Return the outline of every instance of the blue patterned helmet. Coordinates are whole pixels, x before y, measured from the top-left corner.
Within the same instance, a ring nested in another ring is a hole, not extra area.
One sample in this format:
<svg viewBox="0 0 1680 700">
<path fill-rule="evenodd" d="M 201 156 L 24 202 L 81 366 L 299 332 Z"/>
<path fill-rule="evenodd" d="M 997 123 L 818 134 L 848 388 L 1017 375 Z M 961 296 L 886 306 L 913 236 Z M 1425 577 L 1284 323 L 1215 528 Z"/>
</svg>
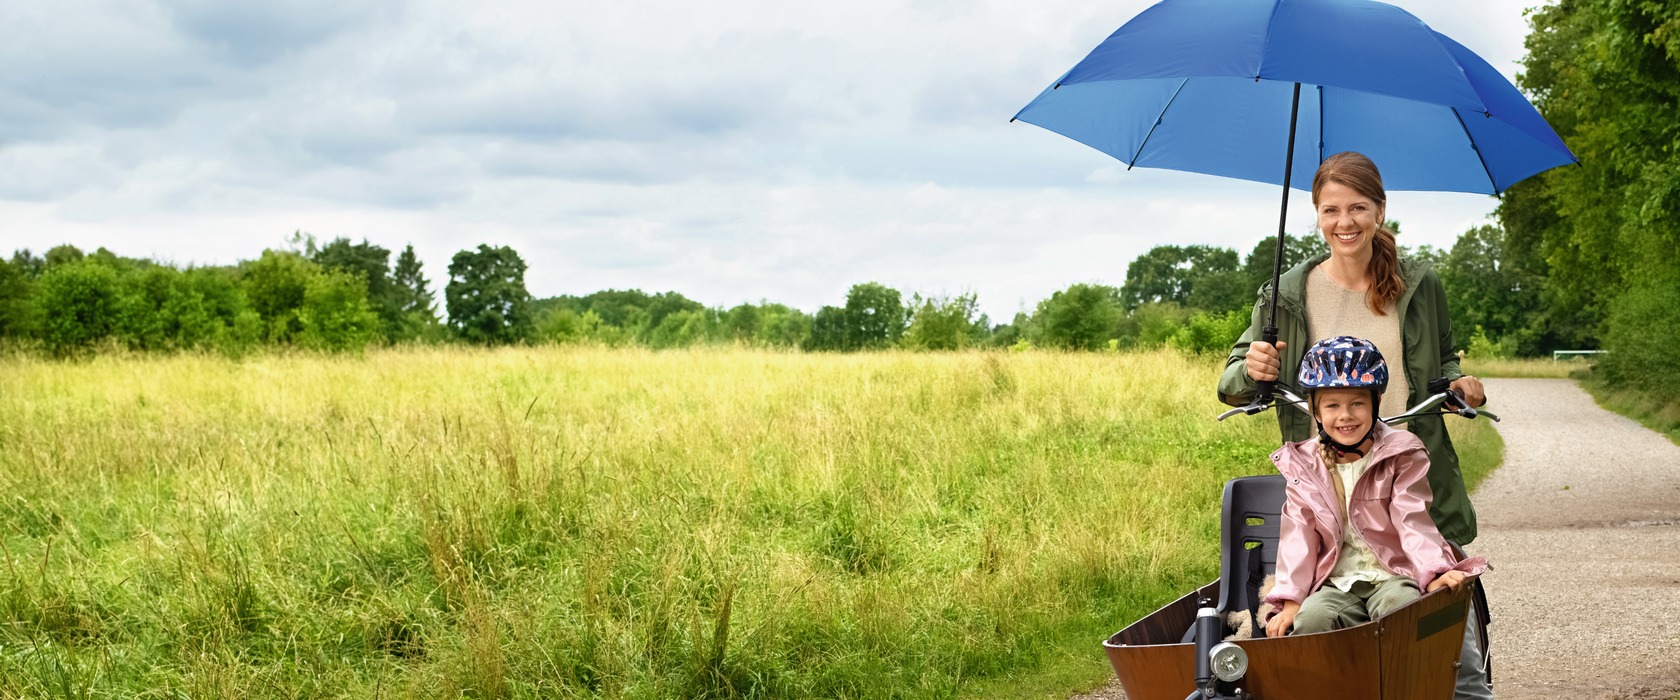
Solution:
<svg viewBox="0 0 1680 700">
<path fill-rule="evenodd" d="M 1382 354 L 1370 341 L 1357 337 L 1343 335 L 1319 341 L 1305 351 L 1299 371 L 1299 386 L 1304 390 L 1331 388 L 1370 388 L 1379 396 L 1386 390 L 1389 380 L 1389 372 Z"/>
</svg>

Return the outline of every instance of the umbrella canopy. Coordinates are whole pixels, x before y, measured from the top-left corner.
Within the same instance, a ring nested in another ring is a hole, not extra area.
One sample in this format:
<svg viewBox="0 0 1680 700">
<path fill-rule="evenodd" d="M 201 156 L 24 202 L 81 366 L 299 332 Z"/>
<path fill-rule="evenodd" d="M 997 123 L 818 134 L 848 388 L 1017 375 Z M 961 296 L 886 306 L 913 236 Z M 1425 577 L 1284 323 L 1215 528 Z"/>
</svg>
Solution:
<svg viewBox="0 0 1680 700">
<path fill-rule="evenodd" d="M 1367 0 L 1164 0 L 1131 19 L 1014 117 L 1067 136 L 1134 166 L 1190 171 L 1308 189 L 1311 177 L 1284 183 L 1289 160 L 1304 170 L 1341 151 L 1360 151 L 1379 165 L 1387 189 L 1450 191 L 1496 194 L 1530 175 L 1578 160 L 1522 94 L 1484 59 L 1397 7 Z"/>
</svg>

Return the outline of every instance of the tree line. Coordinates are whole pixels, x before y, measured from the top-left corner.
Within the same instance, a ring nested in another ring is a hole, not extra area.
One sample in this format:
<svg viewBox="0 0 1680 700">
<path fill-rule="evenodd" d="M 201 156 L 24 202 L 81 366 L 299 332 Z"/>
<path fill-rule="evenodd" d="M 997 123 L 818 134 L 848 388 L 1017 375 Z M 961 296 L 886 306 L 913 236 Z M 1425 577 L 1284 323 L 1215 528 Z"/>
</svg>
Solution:
<svg viewBox="0 0 1680 700">
<path fill-rule="evenodd" d="M 411 245 L 395 255 L 382 246 L 339 237 L 324 244 L 299 233 L 286 249 L 270 249 L 232 266 L 179 267 L 151 260 L 119 256 L 103 248 L 90 253 L 63 244 L 38 255 L 22 249 L 0 263 L 0 340 L 62 356 L 115 347 L 138 351 L 206 350 L 238 355 L 268 346 L 351 352 L 379 344 L 459 342 L 472 344 L 577 343 L 666 348 L 727 344 L 823 351 L 856 351 L 882 349 L 1045 348 L 1088 350 L 1170 346 L 1193 352 L 1222 352 L 1246 325 L 1256 292 L 1270 277 L 1276 239 L 1264 236 L 1245 258 L 1232 249 L 1197 245 L 1155 247 L 1127 265 L 1123 286 L 1077 282 L 998 324 L 980 312 L 976 294 L 908 294 L 876 282 L 853 284 L 842 301 L 810 313 L 773 301 L 712 308 L 678 293 L 611 290 L 538 299 L 527 293 L 525 260 L 510 247 L 481 245 L 452 256 L 440 303 Z M 1405 254 L 1428 257 L 1481 283 L 1503 279 L 1481 276 L 1481 266 L 1498 264 L 1486 230 L 1468 232 L 1450 254 L 1424 247 Z M 1321 237 L 1292 237 L 1285 253 L 1287 265 L 1325 250 Z M 1481 306 L 1465 318 L 1483 321 L 1510 316 Z M 1466 297 L 1515 297 L 1512 289 L 1483 291 L 1484 283 Z"/>
<path fill-rule="evenodd" d="M 1517 184 L 1504 194 L 1497 213 L 1501 227 L 1483 232 L 1478 241 L 1495 263 L 1478 276 L 1488 289 L 1448 279 L 1447 292 L 1474 294 L 1478 300 L 1509 298 L 1508 303 L 1490 305 L 1497 313 L 1477 318 L 1491 339 L 1525 355 L 1555 347 L 1607 349 L 1598 367 L 1609 381 L 1670 397 L 1680 395 L 1680 117 L 1680 0 L 1561 0 L 1532 11 L 1521 85 L 1534 99 L 1536 106 L 1580 159 L 1580 166 L 1559 168 Z"/>
</svg>

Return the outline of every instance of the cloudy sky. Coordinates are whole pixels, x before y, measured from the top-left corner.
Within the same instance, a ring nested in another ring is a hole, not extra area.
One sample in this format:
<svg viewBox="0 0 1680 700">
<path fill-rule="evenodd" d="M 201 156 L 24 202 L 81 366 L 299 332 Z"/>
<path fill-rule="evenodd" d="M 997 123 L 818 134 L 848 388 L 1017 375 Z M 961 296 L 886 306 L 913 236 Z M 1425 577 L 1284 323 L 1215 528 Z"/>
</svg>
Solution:
<svg viewBox="0 0 1680 700">
<path fill-rule="evenodd" d="M 1275 187 L 1157 170 L 1131 170 L 1075 142 L 1008 118 L 1148 1 L 858 0 L 831 2 L 624 0 L 615 1 L 271 0 L 257 4 L 211 0 L 65 0 L 0 3 L 0 251 L 68 244 L 188 264 L 225 264 L 283 246 L 292 231 L 368 240 L 396 251 L 411 242 L 438 283 L 453 252 L 485 243 L 513 246 L 531 264 L 526 284 L 537 297 L 626 287 L 677 291 L 712 306 L 771 299 L 810 310 L 840 302 L 851 284 L 874 279 L 910 293 L 977 292 L 983 309 L 1000 321 L 1073 282 L 1120 283 L 1129 260 L 1160 242 L 1207 243 L 1247 249 L 1276 228 Z M 1509 76 L 1518 72 L 1529 0 L 1397 0 L 1399 5 L 1483 55 Z M 1478 195 L 1394 193 L 1388 211 L 1403 224 L 1402 244 L 1449 246 L 1459 232 L 1485 221 L 1496 200 Z M 1309 202 L 1301 195 L 1292 202 L 1291 231 L 1310 226 Z"/>
</svg>

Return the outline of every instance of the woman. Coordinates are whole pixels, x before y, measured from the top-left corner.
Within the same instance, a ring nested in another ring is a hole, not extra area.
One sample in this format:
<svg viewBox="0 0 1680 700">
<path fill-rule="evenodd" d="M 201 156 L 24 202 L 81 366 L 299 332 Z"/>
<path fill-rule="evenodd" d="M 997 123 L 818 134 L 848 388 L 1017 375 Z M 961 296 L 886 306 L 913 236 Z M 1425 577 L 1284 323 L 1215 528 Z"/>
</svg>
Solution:
<svg viewBox="0 0 1680 700">
<path fill-rule="evenodd" d="M 1317 339 L 1345 334 L 1370 339 L 1391 361 L 1391 381 L 1380 402 L 1381 415 L 1393 415 L 1428 397 L 1427 382 L 1445 376 L 1473 407 L 1486 402 L 1481 382 L 1460 372 L 1443 287 L 1428 263 L 1399 258 L 1394 233 L 1386 228 L 1386 196 L 1377 167 L 1361 153 L 1343 152 L 1325 159 L 1314 176 L 1312 191 L 1318 225 L 1330 252 L 1297 265 L 1278 279 L 1277 346 L 1258 339 L 1270 311 L 1270 287 L 1261 289 L 1250 326 L 1234 345 L 1218 387 L 1221 400 L 1236 407 L 1247 404 L 1259 381 L 1271 380 L 1300 394 L 1294 382 L 1305 349 Z M 1434 497 L 1429 512 L 1443 538 L 1462 547 L 1476 538 L 1476 519 L 1442 417 L 1428 416 L 1405 424 L 1426 446 L 1431 464 L 1427 479 Z M 1485 683 L 1466 675 L 1482 669 L 1469 629 L 1457 697 L 1488 697 Z M 1276 410 L 1284 442 L 1299 442 L 1315 437 L 1312 418 L 1297 410 Z"/>
</svg>

